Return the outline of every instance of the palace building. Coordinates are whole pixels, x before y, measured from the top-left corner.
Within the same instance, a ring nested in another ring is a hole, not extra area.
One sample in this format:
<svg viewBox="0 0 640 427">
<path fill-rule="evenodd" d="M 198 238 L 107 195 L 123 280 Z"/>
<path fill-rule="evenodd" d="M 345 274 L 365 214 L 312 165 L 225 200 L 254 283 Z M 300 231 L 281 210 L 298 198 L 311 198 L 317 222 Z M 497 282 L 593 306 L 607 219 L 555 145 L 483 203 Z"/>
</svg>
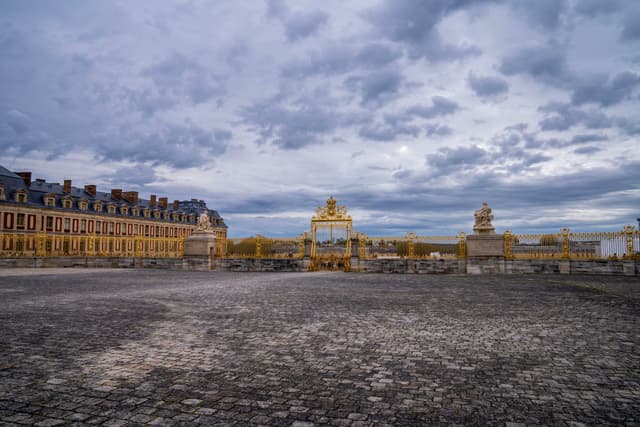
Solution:
<svg viewBox="0 0 640 427">
<path fill-rule="evenodd" d="M 31 180 L 32 172 L 11 172 L 0 165 L 0 256 L 18 257 L 43 256 L 90 256 L 163 257 L 182 257 L 185 240 L 196 228 L 199 216 L 204 212 L 208 215 L 211 227 L 216 237 L 216 256 L 224 255 L 226 250 L 227 227 L 217 211 L 209 209 L 203 200 L 194 199 L 169 203 L 168 198 L 151 195 L 148 200 L 140 198 L 138 192 L 112 188 L 110 192 L 97 191 L 96 185 L 90 184 L 81 188 L 72 186 L 72 180 L 64 180 L 63 184 L 47 182 L 42 179 Z"/>
</svg>

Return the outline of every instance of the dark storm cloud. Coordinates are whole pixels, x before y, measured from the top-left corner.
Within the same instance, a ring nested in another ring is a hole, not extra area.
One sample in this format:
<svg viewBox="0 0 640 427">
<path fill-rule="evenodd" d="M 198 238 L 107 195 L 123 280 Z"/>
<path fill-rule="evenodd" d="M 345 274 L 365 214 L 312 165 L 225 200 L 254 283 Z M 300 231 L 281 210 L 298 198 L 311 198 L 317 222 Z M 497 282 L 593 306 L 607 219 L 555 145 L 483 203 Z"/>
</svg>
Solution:
<svg viewBox="0 0 640 427">
<path fill-rule="evenodd" d="M 163 60 L 153 64 L 143 70 L 142 75 L 151 79 L 155 85 L 155 90 L 159 95 L 158 99 L 173 97 L 175 102 L 185 98 L 195 105 L 206 102 L 215 97 L 223 95 L 226 90 L 221 79 L 194 60 L 188 58 L 182 54 L 175 52 Z"/>
<path fill-rule="evenodd" d="M 588 155 L 597 153 L 602 151 L 603 149 L 599 147 L 591 146 L 585 146 L 587 147 L 582 147 L 576 148 L 573 152 L 576 154 Z"/>
<path fill-rule="evenodd" d="M 514 10 L 525 17 L 529 21 L 547 30 L 553 30 L 560 24 L 562 16 L 568 9 L 568 0 L 538 0 L 534 1 L 524 0 L 515 0 L 510 3 Z"/>
<path fill-rule="evenodd" d="M 287 17 L 283 22 L 287 38 L 291 41 L 296 41 L 311 36 L 320 30 L 328 21 L 328 15 L 322 12 L 316 11 L 310 11 L 312 12 L 300 13 L 294 13 Z"/>
<path fill-rule="evenodd" d="M 427 119 L 434 118 L 440 116 L 444 116 L 452 114 L 459 110 L 460 106 L 455 102 L 443 96 L 433 96 L 431 105 L 416 105 L 411 107 L 406 110 L 406 113 L 415 116 Z"/>
<path fill-rule="evenodd" d="M 382 70 L 371 72 L 363 76 L 356 76 L 348 78 L 345 82 L 345 87 L 351 90 L 359 90 L 361 94 L 361 101 L 362 105 L 374 105 L 390 99 L 397 95 L 401 88 L 404 81 L 403 75 L 398 70 Z"/>
<path fill-rule="evenodd" d="M 550 45 L 527 46 L 519 49 L 504 58 L 499 68 L 502 73 L 508 76 L 522 74 L 528 75 L 534 78 L 553 83 L 561 82 L 565 79 L 568 72 L 567 70 L 566 55 L 563 48 L 552 44 Z"/>
<path fill-rule="evenodd" d="M 421 131 L 419 127 L 417 126 L 405 123 L 401 118 L 392 116 L 385 116 L 384 122 L 379 124 L 379 122 L 364 126 L 359 131 L 359 135 L 364 138 L 377 141 L 385 141 L 389 142 L 395 140 L 399 137 L 403 136 L 418 137 Z"/>
<path fill-rule="evenodd" d="M 303 78 L 317 74 L 323 74 L 328 76 L 350 72 L 359 69 L 378 69 L 394 62 L 403 55 L 398 49 L 381 43 L 368 43 L 362 46 L 355 46 L 342 43 L 328 43 L 320 48 L 308 51 L 304 57 L 295 59 L 286 63 L 282 69 L 282 76 L 287 77 Z"/>
<path fill-rule="evenodd" d="M 428 125 L 425 127 L 426 135 L 428 136 L 432 136 L 439 137 L 451 135 L 453 133 L 453 129 L 446 125 L 434 124 L 436 125 Z"/>
<path fill-rule="evenodd" d="M 627 13 L 623 19 L 622 26 L 621 38 L 623 41 L 632 42 L 640 40 L 640 8 L 636 2 L 636 7 Z"/>
<path fill-rule="evenodd" d="M 612 118 L 598 110 L 576 108 L 570 104 L 565 104 L 552 102 L 538 109 L 548 115 L 539 122 L 540 129 L 545 130 L 564 131 L 578 125 L 582 125 L 590 129 L 603 129 L 613 127 L 613 122 Z"/>
<path fill-rule="evenodd" d="M 332 132 L 342 125 L 347 118 L 341 118 L 336 111 L 331 109 L 330 105 L 318 103 L 311 99 L 303 99 L 296 102 L 289 102 L 280 96 L 277 96 L 266 100 L 256 102 L 249 106 L 244 108 L 242 112 L 244 124 L 259 134 L 261 143 L 269 142 L 285 150 L 299 149 L 305 146 L 325 142 L 329 140 Z"/>
<path fill-rule="evenodd" d="M 115 171 L 112 178 L 109 181 L 114 185 L 119 185 L 123 182 L 136 183 L 137 187 L 142 187 L 148 184 L 159 181 L 159 177 L 157 176 L 153 167 L 145 164 L 140 164 L 135 166 L 120 168 Z"/>
<path fill-rule="evenodd" d="M 496 76 L 477 76 L 473 73 L 469 73 L 468 80 L 469 85 L 478 97 L 490 97 L 508 92 L 509 86 L 506 80 Z"/>
<path fill-rule="evenodd" d="M 544 150 L 550 148 L 560 148 L 594 142 L 601 142 L 610 140 L 607 135 L 599 134 L 578 134 L 569 139 L 550 138 L 546 138 L 533 131 L 528 131 L 526 126 L 520 125 L 505 128 L 503 132 L 493 137 L 491 140 L 493 146 L 500 148 L 500 155 L 504 157 L 518 158 L 528 164 L 533 164 L 541 158 L 535 157 L 538 150 Z"/>
<path fill-rule="evenodd" d="M 606 141 L 610 139 L 605 135 L 599 134 L 580 134 L 573 136 L 571 140 L 571 144 L 581 144 L 594 142 Z"/>
<path fill-rule="evenodd" d="M 427 162 L 428 166 L 435 168 L 441 173 L 455 169 L 464 169 L 478 165 L 485 164 L 489 154 L 486 150 L 475 145 L 467 147 L 448 148 L 448 147 L 439 149 L 437 153 L 433 154 L 427 155 Z"/>
<path fill-rule="evenodd" d="M 599 0 L 579 0 L 574 7 L 575 12 L 582 15 L 593 17 L 600 15 L 604 15 L 613 13 L 617 11 L 621 7 L 621 3 L 625 0 L 609 0 L 605 1 Z"/>
<path fill-rule="evenodd" d="M 621 102 L 634 96 L 634 91 L 640 84 L 640 75 L 630 71 L 624 71 L 610 78 L 604 75 L 596 76 L 579 82 L 573 92 L 571 99 L 573 104 L 578 105 L 589 103 L 593 103 L 607 107 Z"/>
<path fill-rule="evenodd" d="M 399 50 L 381 43 L 370 43 L 363 46 L 356 54 L 356 58 L 359 64 L 363 64 L 370 67 L 380 67 L 391 63 L 398 59 L 402 55 Z"/>
<path fill-rule="evenodd" d="M 267 0 L 267 15 L 271 17 L 279 19 L 282 23 L 284 27 L 286 37 L 291 43 L 311 36 L 318 32 L 321 28 L 327 24 L 329 16 L 325 13 L 317 10 L 313 11 L 293 12 L 289 9 L 285 2 L 277 0 Z"/>
<path fill-rule="evenodd" d="M 636 135 L 640 135 L 640 122 L 635 119 L 630 119 L 626 117 L 615 117 L 615 123 L 623 133 L 633 136 Z"/>
<path fill-rule="evenodd" d="M 6 153 L 10 153 L 23 155 L 33 151 L 40 151 L 51 152 L 59 149 L 48 133 L 42 130 L 34 119 L 24 112 L 13 109 L 0 115 L 0 148 Z"/>
<path fill-rule="evenodd" d="M 192 123 L 187 123 L 179 125 L 167 125 L 163 127 L 158 126 L 153 132 L 144 133 L 137 129 L 129 127 L 124 127 L 119 131 L 118 140 L 111 140 L 104 138 L 96 140 L 96 149 L 100 158 L 104 160 L 124 160 L 147 163 L 154 165 L 166 164 L 176 168 L 186 168 L 211 163 L 212 159 L 221 155 L 225 152 L 232 136 L 231 132 L 221 129 L 206 130 Z"/>
<path fill-rule="evenodd" d="M 436 28 L 441 19 L 447 15 L 471 4 L 481 2 L 436 0 L 428 2 L 417 0 L 398 0 L 390 2 L 383 2 L 376 8 L 370 11 L 367 16 L 378 32 L 388 39 L 401 44 L 405 46 L 410 57 L 416 59 L 421 57 L 434 61 L 443 61 L 459 59 L 469 55 L 477 54 L 481 51 L 477 47 L 469 45 L 456 45 L 446 42 Z"/>
</svg>

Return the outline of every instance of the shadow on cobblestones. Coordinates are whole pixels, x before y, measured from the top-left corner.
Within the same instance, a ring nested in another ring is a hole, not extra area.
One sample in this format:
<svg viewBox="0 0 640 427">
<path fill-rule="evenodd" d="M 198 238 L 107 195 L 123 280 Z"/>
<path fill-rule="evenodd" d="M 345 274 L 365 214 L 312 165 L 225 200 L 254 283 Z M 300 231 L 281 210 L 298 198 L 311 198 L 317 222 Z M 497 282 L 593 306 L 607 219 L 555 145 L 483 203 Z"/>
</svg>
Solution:
<svg viewBox="0 0 640 427">
<path fill-rule="evenodd" d="M 640 302 L 637 298 L 640 281 L 636 278 L 537 276 L 429 276 L 332 274 L 255 274 L 135 271 L 121 271 L 0 276 L 0 421 L 6 424 L 148 425 L 452 425 L 504 425 L 509 423 L 567 425 L 616 425 L 640 423 Z"/>
</svg>

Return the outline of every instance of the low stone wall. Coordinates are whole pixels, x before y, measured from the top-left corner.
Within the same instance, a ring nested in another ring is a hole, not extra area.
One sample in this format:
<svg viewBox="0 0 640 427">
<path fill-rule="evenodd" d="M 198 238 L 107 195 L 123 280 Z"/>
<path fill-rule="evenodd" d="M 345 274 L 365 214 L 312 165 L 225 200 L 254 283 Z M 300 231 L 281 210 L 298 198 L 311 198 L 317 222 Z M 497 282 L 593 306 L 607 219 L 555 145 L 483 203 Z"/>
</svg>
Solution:
<svg viewBox="0 0 640 427">
<path fill-rule="evenodd" d="M 382 258 L 374 259 L 365 259 L 361 260 L 353 258 L 351 264 L 351 268 L 353 272 L 373 273 L 428 274 L 446 274 L 465 273 L 465 260 L 433 259 L 386 259 Z"/>
<path fill-rule="evenodd" d="M 640 276 L 640 262 L 627 260 L 565 260 L 555 259 L 507 260 L 497 257 L 471 258 L 459 260 L 451 259 L 359 259 L 355 257 L 351 260 L 352 272 L 371 273 L 423 274 L 580 274 Z M 36 268 L 51 267 L 60 268 L 64 267 L 95 268 L 149 268 L 183 270 L 211 270 L 246 272 L 303 272 L 308 270 L 309 259 L 277 258 L 216 258 L 211 262 L 207 256 L 196 257 L 191 256 L 183 258 L 90 257 L 42 257 L 20 258 L 0 258 L 0 268 Z"/>
<path fill-rule="evenodd" d="M 217 258 L 214 262 L 214 269 L 224 271 L 249 272 L 300 272 L 307 271 L 309 266 L 309 260 L 296 258 Z"/>
<path fill-rule="evenodd" d="M 69 267 L 88 268 L 147 268 L 170 269 L 182 269 L 183 262 L 182 258 L 149 258 L 127 257 L 30 257 L 28 258 L 0 258 L 0 268 L 65 268 Z"/>
<path fill-rule="evenodd" d="M 636 261 L 622 260 L 613 261 L 609 260 L 542 260 L 538 259 L 524 260 L 506 260 L 500 257 L 477 257 L 464 260 L 444 260 L 376 259 L 359 260 L 356 258 L 352 259 L 352 271 L 356 272 L 371 273 L 427 274 L 581 274 L 640 276 L 640 263 Z"/>
<path fill-rule="evenodd" d="M 639 262 L 630 260 L 556 260 L 534 260 L 505 260 L 505 273 L 522 274 L 582 274 L 605 275 L 619 275 L 632 276 L 639 275 Z"/>
</svg>

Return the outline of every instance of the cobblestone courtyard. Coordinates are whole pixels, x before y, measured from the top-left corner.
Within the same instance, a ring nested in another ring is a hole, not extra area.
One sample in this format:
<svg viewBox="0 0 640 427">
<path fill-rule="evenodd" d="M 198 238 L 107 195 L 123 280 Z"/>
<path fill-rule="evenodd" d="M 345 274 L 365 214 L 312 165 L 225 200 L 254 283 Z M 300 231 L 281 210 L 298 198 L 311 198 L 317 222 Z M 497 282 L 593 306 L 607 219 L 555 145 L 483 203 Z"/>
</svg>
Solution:
<svg viewBox="0 0 640 427">
<path fill-rule="evenodd" d="M 0 270 L 0 425 L 252 425 L 510 425 L 640 425 L 640 280 L 636 278 L 557 276 L 430 276 L 323 273 L 248 274 L 126 270 Z"/>
</svg>

